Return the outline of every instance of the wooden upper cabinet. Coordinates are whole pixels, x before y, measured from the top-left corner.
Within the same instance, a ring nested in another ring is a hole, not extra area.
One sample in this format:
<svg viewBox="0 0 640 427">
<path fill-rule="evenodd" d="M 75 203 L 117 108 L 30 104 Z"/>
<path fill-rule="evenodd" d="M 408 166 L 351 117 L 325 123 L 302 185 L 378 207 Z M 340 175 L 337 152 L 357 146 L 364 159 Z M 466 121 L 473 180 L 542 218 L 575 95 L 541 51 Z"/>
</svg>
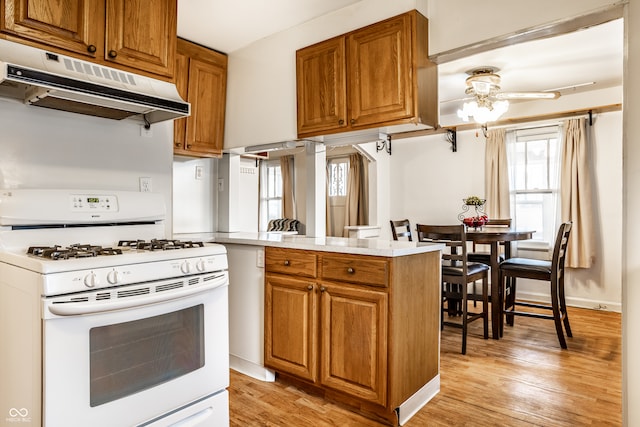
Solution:
<svg viewBox="0 0 640 427">
<path fill-rule="evenodd" d="M 176 47 L 177 21 L 177 0 L 106 0 L 105 59 L 111 62 L 134 68 L 140 68 L 158 75 L 173 76 L 174 58 Z"/>
<path fill-rule="evenodd" d="M 347 127 L 346 77 L 345 58 L 345 38 L 341 36 L 298 51 L 296 55 L 297 81 L 297 112 L 298 134 L 307 134 L 330 129 Z"/>
<path fill-rule="evenodd" d="M 227 56 L 215 51 L 179 38 L 177 43 L 176 70 L 175 82 L 181 96 L 191 104 L 191 116 L 174 121 L 174 154 L 198 157 L 221 157 L 223 148 L 226 101 Z"/>
<path fill-rule="evenodd" d="M 438 119 L 437 66 L 428 60 L 428 20 L 415 10 L 409 12 L 297 51 L 297 63 L 298 138 L 401 124 L 418 124 L 435 127 Z"/>
<path fill-rule="evenodd" d="M 33 45 L 83 59 L 126 70 L 170 79 L 173 75 L 175 63 L 175 47 L 177 31 L 177 0 L 59 0 L 54 2 L 49 0 L 0 0 L 0 4 L 4 19 L 0 23 L 0 31 L 7 39 Z"/>
<path fill-rule="evenodd" d="M 411 35 L 413 28 L 410 15 L 404 15 L 351 33 L 348 37 L 349 54 L 348 59 L 348 87 L 350 91 L 351 127 L 357 127 L 397 120 L 411 117 L 414 110 L 413 100 Z"/>
<path fill-rule="evenodd" d="M 4 18 L 0 24 L 0 31 L 34 42 L 38 42 L 89 57 L 94 58 L 102 52 L 104 25 L 104 5 L 103 0 L 61 0 L 54 2 L 47 0 L 0 0 Z"/>
</svg>

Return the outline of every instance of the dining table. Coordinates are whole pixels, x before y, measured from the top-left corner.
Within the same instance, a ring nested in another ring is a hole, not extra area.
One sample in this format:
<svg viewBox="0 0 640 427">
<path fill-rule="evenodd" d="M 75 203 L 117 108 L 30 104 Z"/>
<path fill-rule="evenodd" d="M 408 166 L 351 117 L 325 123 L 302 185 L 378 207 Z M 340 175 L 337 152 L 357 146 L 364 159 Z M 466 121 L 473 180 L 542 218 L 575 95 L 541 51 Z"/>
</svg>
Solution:
<svg viewBox="0 0 640 427">
<path fill-rule="evenodd" d="M 480 227 L 467 227 L 466 234 L 467 240 L 477 244 L 490 245 L 490 257 L 491 315 L 492 337 L 499 340 L 500 322 L 502 314 L 502 291 L 499 276 L 499 264 L 500 244 L 503 243 L 510 245 L 512 241 L 527 240 L 531 239 L 535 231 L 503 226 L 495 226 L 487 225 Z M 506 250 L 507 254 L 511 251 Z"/>
</svg>

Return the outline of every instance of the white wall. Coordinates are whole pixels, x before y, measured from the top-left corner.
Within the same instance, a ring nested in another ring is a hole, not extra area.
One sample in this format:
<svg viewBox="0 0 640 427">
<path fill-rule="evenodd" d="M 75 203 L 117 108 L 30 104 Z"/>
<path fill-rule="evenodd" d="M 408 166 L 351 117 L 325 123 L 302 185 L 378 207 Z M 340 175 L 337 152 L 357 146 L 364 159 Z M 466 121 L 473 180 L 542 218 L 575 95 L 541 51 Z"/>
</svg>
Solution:
<svg viewBox="0 0 640 427">
<path fill-rule="evenodd" d="M 139 191 L 139 177 L 150 177 L 152 181 L 152 191 L 162 193 L 165 197 L 167 209 L 166 233 L 171 234 L 171 174 L 173 127 L 171 122 L 152 124 L 152 137 L 142 137 L 140 131 L 141 123 L 131 120 L 119 121 L 88 116 L 25 105 L 17 101 L 0 98 L 0 188 L 40 188 L 101 189 Z"/>
<path fill-rule="evenodd" d="M 175 157 L 173 164 L 173 233 L 182 233 L 212 232 L 217 230 L 217 190 L 218 164 L 217 159 L 203 158 Z M 201 170 L 201 175 L 196 172 L 197 168 Z"/>
</svg>

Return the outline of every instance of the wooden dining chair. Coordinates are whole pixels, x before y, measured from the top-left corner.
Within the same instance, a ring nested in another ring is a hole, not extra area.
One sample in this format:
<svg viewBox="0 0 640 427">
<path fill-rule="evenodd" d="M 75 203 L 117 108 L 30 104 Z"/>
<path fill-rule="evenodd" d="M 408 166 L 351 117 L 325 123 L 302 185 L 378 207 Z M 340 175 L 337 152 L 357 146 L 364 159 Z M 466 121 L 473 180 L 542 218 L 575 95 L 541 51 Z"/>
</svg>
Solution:
<svg viewBox="0 0 640 427">
<path fill-rule="evenodd" d="M 500 264 L 500 283 L 504 288 L 505 301 L 504 314 L 508 325 L 513 326 L 514 322 L 514 316 L 526 316 L 554 320 L 557 334 L 562 349 L 566 349 L 567 345 L 563 330 L 563 322 L 568 338 L 572 336 L 566 305 L 564 285 L 566 251 L 572 226 L 571 222 L 567 222 L 560 225 L 555 242 L 552 260 L 542 260 L 523 258 L 508 258 Z M 516 295 L 516 283 L 518 278 L 532 279 L 549 282 L 550 292 L 550 304 L 518 301 Z M 537 311 L 519 311 L 516 307 L 525 307 L 548 310 L 552 310 L 552 314 L 541 313 Z M 504 318 L 501 318 L 500 330 L 502 335 Z"/>
<path fill-rule="evenodd" d="M 425 242 L 444 243 L 448 247 L 442 254 L 441 270 L 442 274 L 441 327 L 452 326 L 462 329 L 462 354 L 466 354 L 468 323 L 478 319 L 482 319 L 484 328 L 484 338 L 488 339 L 488 274 L 489 268 L 486 264 L 469 262 L 467 256 L 465 225 L 428 225 L 418 224 L 416 228 L 418 241 Z M 468 284 L 477 280 L 482 280 L 482 311 L 469 311 L 468 303 L 469 297 Z M 450 320 L 444 321 L 444 312 L 448 311 L 451 315 L 450 304 L 461 307 L 461 323 Z"/>
<path fill-rule="evenodd" d="M 482 246 L 488 246 L 481 243 L 477 243 L 474 241 L 472 245 L 472 251 L 468 253 L 468 260 L 472 262 L 478 262 L 490 265 L 490 260 L 491 254 L 489 250 L 480 250 Z M 500 246 L 502 250 L 498 257 L 498 262 L 501 262 L 510 257 L 511 253 L 511 242 L 501 242 Z M 485 225 L 489 226 L 511 227 L 512 221 L 510 217 L 506 219 L 489 219 Z M 476 285 L 474 281 L 473 286 L 473 294 L 476 295 Z M 474 308 L 477 303 L 474 299 Z"/>
<path fill-rule="evenodd" d="M 390 220 L 390 224 L 393 238 L 393 240 L 397 240 L 407 237 L 408 241 L 412 241 L 412 238 L 410 222 L 407 218 L 402 220 Z"/>
</svg>

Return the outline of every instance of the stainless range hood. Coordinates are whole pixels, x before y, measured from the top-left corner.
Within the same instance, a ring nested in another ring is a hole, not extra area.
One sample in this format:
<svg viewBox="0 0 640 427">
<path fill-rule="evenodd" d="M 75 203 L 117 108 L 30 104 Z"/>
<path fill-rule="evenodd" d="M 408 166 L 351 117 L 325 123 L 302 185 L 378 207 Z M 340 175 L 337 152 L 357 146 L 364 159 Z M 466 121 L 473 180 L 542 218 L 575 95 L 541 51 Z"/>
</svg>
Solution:
<svg viewBox="0 0 640 427">
<path fill-rule="evenodd" d="M 76 59 L 71 57 L 0 39 L 0 96 L 14 98 L 31 105 L 94 116 L 119 120 L 127 118 L 136 118 L 151 123 L 190 116 L 190 104 L 181 99 L 174 84 L 159 80 Z"/>
</svg>

